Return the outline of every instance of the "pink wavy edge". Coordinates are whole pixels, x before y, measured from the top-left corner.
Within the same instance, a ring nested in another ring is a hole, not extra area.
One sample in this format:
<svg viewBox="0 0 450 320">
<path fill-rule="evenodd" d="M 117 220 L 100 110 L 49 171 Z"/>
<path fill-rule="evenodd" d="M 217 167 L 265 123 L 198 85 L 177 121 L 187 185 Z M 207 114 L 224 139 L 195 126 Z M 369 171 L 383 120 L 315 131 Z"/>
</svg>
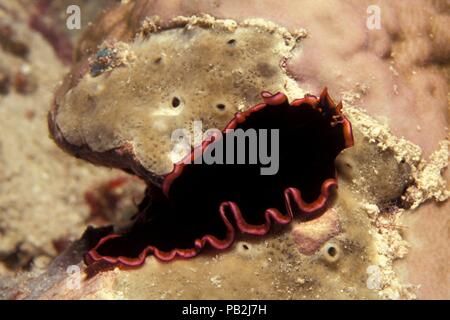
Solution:
<svg viewBox="0 0 450 320">
<path fill-rule="evenodd" d="M 163 252 L 153 246 L 147 246 L 137 258 L 128 258 L 123 256 L 115 257 L 103 256 L 97 253 L 97 249 L 107 241 L 122 236 L 119 234 L 111 234 L 101 239 L 94 248 L 86 254 L 85 261 L 88 265 L 98 262 L 103 261 L 113 265 L 121 265 L 131 267 L 136 267 L 143 264 L 150 252 L 158 259 L 162 261 L 170 261 L 177 257 L 190 258 L 195 256 L 209 243 L 213 248 L 223 250 L 229 248 L 234 241 L 236 233 L 234 228 L 227 216 L 227 210 L 231 213 L 240 232 L 253 235 L 265 235 L 271 228 L 272 220 L 282 225 L 290 223 L 293 218 L 293 202 L 301 212 L 308 214 L 320 211 L 326 206 L 331 190 L 338 187 L 336 174 L 334 178 L 327 179 L 322 183 L 320 196 L 311 203 L 306 203 L 302 198 L 300 190 L 292 187 L 284 190 L 284 196 L 288 215 L 283 215 L 278 209 L 270 208 L 265 211 L 265 223 L 261 225 L 251 225 L 245 221 L 237 204 L 230 201 L 222 202 L 219 208 L 220 214 L 227 229 L 227 237 L 222 241 L 211 235 L 206 235 L 194 242 L 194 248 L 186 249 L 174 249 L 168 252 Z M 328 107 L 336 109 L 341 118 L 339 122 L 343 125 L 345 148 L 353 146 L 353 138 L 351 124 L 341 113 L 341 102 L 336 106 L 329 96 L 326 87 L 319 98 L 311 95 L 306 95 L 301 99 L 294 100 L 290 105 L 297 106 L 306 104 L 321 111 L 321 103 L 326 102 Z M 244 112 L 238 112 L 223 131 L 236 128 L 238 124 L 242 123 L 251 113 L 259 111 L 268 105 L 280 105 L 287 101 L 287 97 L 283 93 L 279 92 L 274 95 L 268 92 L 261 92 L 264 103 L 256 105 Z M 186 164 L 185 159 L 174 165 L 173 171 L 165 176 L 163 183 L 163 192 L 167 195 L 173 181 L 181 175 Z M 204 142 L 198 147 L 202 153 L 207 146 L 215 140 L 214 138 Z M 192 161 L 197 153 L 195 149 L 189 156 Z"/>
</svg>

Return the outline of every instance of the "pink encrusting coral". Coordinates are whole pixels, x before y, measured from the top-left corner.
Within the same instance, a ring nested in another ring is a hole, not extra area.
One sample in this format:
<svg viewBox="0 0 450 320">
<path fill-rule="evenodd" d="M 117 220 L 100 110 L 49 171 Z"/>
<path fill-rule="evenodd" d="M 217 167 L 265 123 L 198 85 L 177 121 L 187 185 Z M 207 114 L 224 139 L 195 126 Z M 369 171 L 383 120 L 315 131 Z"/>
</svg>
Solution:
<svg viewBox="0 0 450 320">
<path fill-rule="evenodd" d="M 86 256 L 86 263 L 105 262 L 115 265 L 136 266 L 143 264 L 147 255 L 152 254 L 160 260 L 168 261 L 178 257 L 188 258 L 197 255 L 207 244 L 216 249 L 226 249 L 235 241 L 236 231 L 253 235 L 264 235 L 270 230 L 272 223 L 289 224 L 296 214 L 311 216 L 321 213 L 326 206 L 333 188 L 337 186 L 334 163 L 334 158 L 344 149 L 353 145 L 353 140 L 350 123 L 341 113 L 340 106 L 335 106 L 325 89 L 320 98 L 308 95 L 289 104 L 285 95 L 281 93 L 273 95 L 266 92 L 262 94 L 264 102 L 236 115 L 224 129 L 224 137 L 205 141 L 200 147 L 203 154 L 219 143 L 226 144 L 231 129 L 280 129 L 280 169 L 275 175 L 267 176 L 259 174 L 260 165 L 210 165 L 188 164 L 184 161 L 176 164 L 173 171 L 164 177 L 163 190 L 149 195 L 141 204 L 141 210 L 135 223 L 129 230 L 121 234 L 111 234 L 103 238 Z M 188 156 L 195 160 L 199 153 L 194 151 Z"/>
</svg>

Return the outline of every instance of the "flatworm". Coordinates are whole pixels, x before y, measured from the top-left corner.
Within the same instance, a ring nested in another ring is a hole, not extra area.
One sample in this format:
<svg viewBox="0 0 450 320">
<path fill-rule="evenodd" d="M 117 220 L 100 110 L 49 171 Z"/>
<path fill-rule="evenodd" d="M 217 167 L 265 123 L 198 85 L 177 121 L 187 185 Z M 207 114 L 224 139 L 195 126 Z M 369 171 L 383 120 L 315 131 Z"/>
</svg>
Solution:
<svg viewBox="0 0 450 320">
<path fill-rule="evenodd" d="M 175 164 L 173 171 L 163 177 L 162 189 L 149 187 L 148 194 L 139 207 L 140 212 L 129 230 L 104 236 L 84 257 L 88 265 L 98 264 L 128 267 L 141 266 L 148 255 L 153 254 L 158 260 L 169 261 L 177 257 L 186 258 L 194 257 L 208 244 L 213 248 L 223 250 L 229 248 L 235 240 L 237 231 L 252 235 L 265 235 L 274 223 L 285 225 L 290 223 L 295 215 L 311 217 L 323 211 L 329 201 L 331 192 L 338 185 L 334 160 L 341 151 L 353 145 L 351 124 L 342 113 L 341 103 L 336 106 L 325 88 L 319 98 L 310 94 L 289 104 L 284 93 L 273 94 L 262 92 L 263 102 L 243 112 L 238 112 L 223 130 L 222 137 L 206 141 L 199 147 L 203 153 L 220 139 L 229 139 L 229 129 L 279 129 L 279 171 L 273 175 L 260 175 L 261 164 L 189 164 L 184 161 Z M 193 160 L 198 154 L 194 149 L 190 156 Z"/>
</svg>

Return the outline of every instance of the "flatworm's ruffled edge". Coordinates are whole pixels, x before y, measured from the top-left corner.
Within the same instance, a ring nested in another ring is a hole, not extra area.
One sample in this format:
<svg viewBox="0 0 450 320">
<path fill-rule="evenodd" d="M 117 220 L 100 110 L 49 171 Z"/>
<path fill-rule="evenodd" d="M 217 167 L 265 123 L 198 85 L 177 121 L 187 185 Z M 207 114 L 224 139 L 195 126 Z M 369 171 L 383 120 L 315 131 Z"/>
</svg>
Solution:
<svg viewBox="0 0 450 320">
<path fill-rule="evenodd" d="M 282 225 L 289 224 L 292 220 L 297 208 L 303 213 L 310 214 L 318 212 L 325 208 L 331 192 L 337 185 L 337 176 L 323 181 L 321 188 L 321 193 L 317 199 L 310 203 L 306 203 L 302 198 L 300 190 L 291 187 L 284 190 L 285 203 L 288 214 L 284 216 L 278 209 L 270 208 L 265 211 L 265 223 L 261 225 L 251 225 L 245 221 L 237 204 L 229 201 L 222 202 L 219 208 L 220 215 L 227 229 L 226 239 L 220 240 L 212 235 L 206 235 L 194 241 L 194 248 L 186 249 L 174 249 L 168 252 L 163 252 L 153 246 L 147 246 L 137 258 L 128 258 L 123 256 L 115 257 L 103 256 L 97 253 L 98 248 L 108 241 L 121 236 L 120 234 L 111 234 L 101 239 L 96 246 L 86 254 L 85 261 L 88 265 L 99 262 L 105 262 L 112 265 L 121 265 L 131 267 L 136 267 L 143 264 L 150 252 L 158 259 L 162 261 L 170 261 L 177 257 L 190 258 L 195 256 L 209 243 L 213 248 L 223 250 L 229 248 L 235 240 L 236 231 L 229 219 L 228 213 L 232 214 L 238 230 L 243 233 L 254 235 L 265 235 L 270 229 L 273 221 Z M 341 103 L 335 106 L 325 88 L 319 98 L 312 95 L 307 95 L 303 98 L 292 101 L 291 106 L 300 106 L 306 104 L 322 112 L 324 108 L 334 108 L 337 114 L 336 123 L 342 124 L 346 149 L 353 145 L 353 137 L 351 125 L 348 119 L 343 116 L 341 111 L 342 107 Z M 268 105 L 281 105 L 287 101 L 287 97 L 281 92 L 273 95 L 268 92 L 262 92 L 263 102 L 243 112 L 238 112 L 222 132 L 226 130 L 235 128 L 251 114 L 264 108 Z M 168 195 L 170 187 L 173 181 L 182 174 L 186 161 L 184 160 L 174 165 L 173 171 L 165 176 L 163 183 L 163 193 Z M 214 138 L 205 141 L 199 146 L 200 150 L 193 150 L 189 156 L 193 161 L 197 154 L 202 154 L 206 147 L 216 139 Z"/>
</svg>

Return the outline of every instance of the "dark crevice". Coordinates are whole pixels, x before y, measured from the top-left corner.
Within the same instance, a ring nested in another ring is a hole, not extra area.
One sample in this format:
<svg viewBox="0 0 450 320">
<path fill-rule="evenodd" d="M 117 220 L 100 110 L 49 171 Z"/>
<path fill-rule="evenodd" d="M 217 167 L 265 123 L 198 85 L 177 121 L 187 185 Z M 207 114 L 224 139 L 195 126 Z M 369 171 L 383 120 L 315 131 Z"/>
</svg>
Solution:
<svg viewBox="0 0 450 320">
<path fill-rule="evenodd" d="M 177 108 L 179 105 L 180 107 L 181 102 L 179 98 L 177 97 L 173 97 L 171 104 L 172 104 L 172 107 Z"/>
</svg>

